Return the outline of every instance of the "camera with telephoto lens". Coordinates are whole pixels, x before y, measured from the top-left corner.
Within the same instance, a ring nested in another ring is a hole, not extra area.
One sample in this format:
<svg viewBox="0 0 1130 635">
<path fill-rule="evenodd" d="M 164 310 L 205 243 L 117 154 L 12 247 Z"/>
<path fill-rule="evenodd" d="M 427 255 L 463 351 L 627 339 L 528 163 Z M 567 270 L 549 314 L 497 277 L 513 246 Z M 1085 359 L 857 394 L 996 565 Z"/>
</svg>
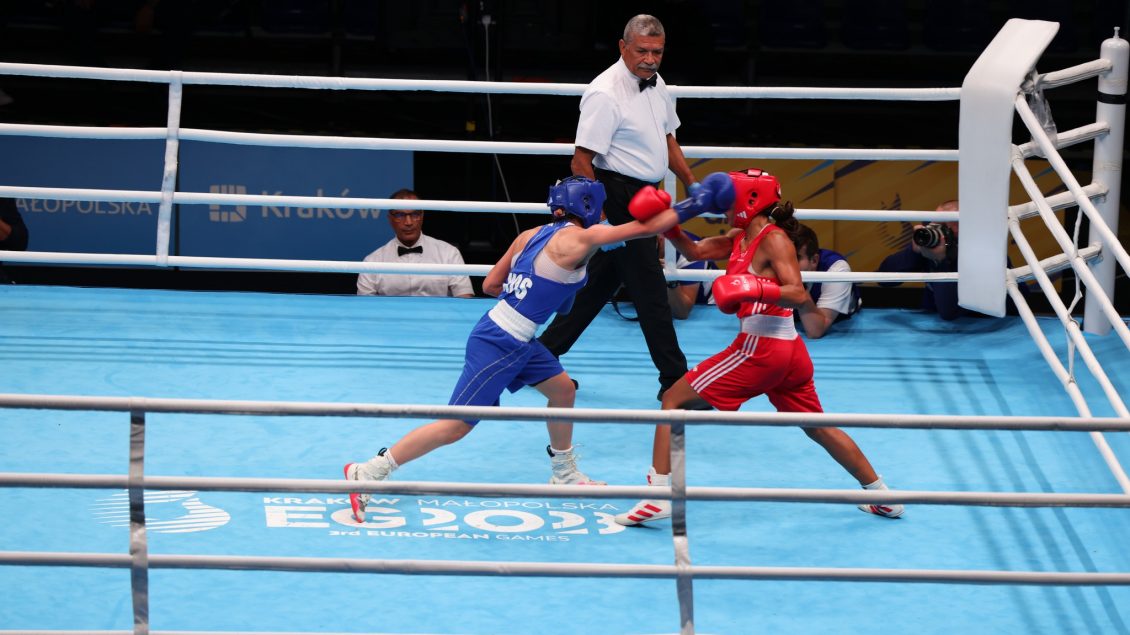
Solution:
<svg viewBox="0 0 1130 635">
<path fill-rule="evenodd" d="M 934 248 L 940 245 L 952 246 L 956 245 L 956 238 L 950 228 L 946 225 L 942 224 L 931 223 L 914 230 L 912 238 L 914 243 L 919 246 L 925 248 Z"/>
</svg>

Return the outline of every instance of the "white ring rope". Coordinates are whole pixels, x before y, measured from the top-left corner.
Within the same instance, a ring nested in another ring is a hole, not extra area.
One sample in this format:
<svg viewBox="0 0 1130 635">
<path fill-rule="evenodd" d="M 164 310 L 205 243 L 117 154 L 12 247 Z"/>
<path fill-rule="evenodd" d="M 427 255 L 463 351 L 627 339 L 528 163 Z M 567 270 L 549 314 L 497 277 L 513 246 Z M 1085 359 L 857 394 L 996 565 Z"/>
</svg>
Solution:
<svg viewBox="0 0 1130 635">
<path fill-rule="evenodd" d="M 1039 188 L 1028 169 L 1021 159 L 1017 158 L 1013 162 L 1013 169 L 1026 191 L 1033 199 L 1046 226 L 1060 247 L 1073 263 L 1072 267 L 1076 273 L 1087 286 L 1091 298 L 1100 305 L 1127 348 L 1130 349 L 1130 328 L 1124 323 L 1098 281 L 1084 260 L 1077 255 L 1077 248 L 1049 207 L 1045 203 Z M 1089 219 L 1093 219 L 1091 226 L 1098 230 L 1106 229 L 1106 234 L 1111 236 L 1105 243 L 1105 247 L 1111 251 L 1123 265 L 1126 271 L 1130 273 L 1130 257 L 1105 224 L 1101 217 L 1088 198 L 1080 192 L 1074 191 L 1079 188 L 1077 182 L 1075 187 L 1071 188 L 1080 204 L 1080 210 L 1087 213 Z M 1054 290 L 1049 286 L 1042 286 L 1046 294 Z M 1029 266 L 1036 266 L 1037 262 L 1033 260 L 1028 262 Z"/>
<path fill-rule="evenodd" d="M 0 394 L 0 408 L 58 410 L 249 415 L 309 416 L 484 419 L 514 421 L 543 421 L 547 418 L 585 422 L 605 422 L 646 424 L 683 422 L 717 425 L 754 425 L 774 427 L 814 426 L 819 427 L 998 430 L 1085 431 L 1093 430 L 1130 432 L 1130 418 L 1031 416 L 961 416 L 947 415 L 769 412 L 740 412 L 620 409 L 505 407 L 317 402 L 287 402 L 236 400 L 219 400 L 24 394 Z"/>
<path fill-rule="evenodd" d="M 276 557 L 155 554 L 150 557 L 150 567 L 165 569 L 236 569 L 253 570 L 424 575 L 559 577 L 673 578 L 679 574 L 675 565 L 584 563 L 560 563 L 392 560 L 295 557 Z M 696 579 L 758 580 L 853 581 L 1030 585 L 1130 585 L 1130 573 L 1069 572 L 902 569 L 767 567 L 692 565 L 688 568 Z M 0 552 L 0 563 L 27 566 L 79 566 L 120 568 L 128 566 L 128 556 L 103 553 Z"/>
<path fill-rule="evenodd" d="M 206 269 L 219 268 L 245 270 L 308 271 L 343 273 L 381 273 L 435 275 L 465 275 L 484 276 L 491 270 L 491 265 L 409 264 L 390 262 L 372 262 L 235 258 L 176 256 L 168 256 L 166 265 L 174 267 Z M 110 265 L 157 266 L 157 256 L 54 252 L 24 252 L 0 251 L 0 260 L 11 262 L 89 265 Z M 958 279 L 958 273 L 841 272 L 803 272 L 802 279 L 806 281 L 844 281 L 911 282 L 925 281 L 952 282 Z M 726 272 L 718 270 L 679 270 L 666 276 L 671 280 L 711 281 Z"/>
<path fill-rule="evenodd" d="M 889 504 L 898 503 L 958 506 L 1130 508 L 1130 494 L 960 491 L 853 490 L 776 488 L 687 487 L 683 496 L 677 496 L 671 487 L 609 485 L 598 488 L 579 485 L 540 485 L 415 481 L 349 482 L 338 480 L 233 477 L 147 476 L 137 482 L 139 487 L 148 490 L 181 490 L 247 492 L 330 493 L 362 492 L 375 494 L 442 495 L 477 497 L 524 497 L 613 499 L 650 498 L 704 501 L 778 502 L 854 504 Z M 134 484 L 128 476 L 105 474 L 0 473 L 0 487 L 83 489 L 125 489 Z"/>
<path fill-rule="evenodd" d="M 471 212 L 501 212 L 546 215 L 548 211 L 545 203 L 524 203 L 428 200 L 414 200 L 375 198 L 302 196 L 177 192 L 173 199 L 175 203 L 189 205 L 221 204 L 226 205 L 265 205 L 341 209 L 420 209 L 432 211 Z M 112 201 L 160 203 L 160 193 L 135 190 L 109 190 L 78 188 L 54 188 L 0 185 L 0 196 L 65 201 Z M 839 209 L 800 209 L 796 214 L 798 219 L 833 220 L 932 222 L 958 221 L 959 212 L 926 210 L 861 210 Z M 1075 203 L 1065 200 L 1064 206 Z M 1090 184 L 1088 188 L 1102 188 Z"/>
<path fill-rule="evenodd" d="M 1069 340 L 1076 345 L 1088 368 L 1099 382 L 1110 403 L 1121 416 L 1130 416 L 1130 414 L 1117 391 L 1106 375 L 1101 366 L 1083 337 L 1076 322 L 1072 317 L 1070 312 L 1060 299 L 1047 273 L 1038 268 L 1033 268 L 1035 277 L 1067 333 Z M 1036 265 L 1036 256 L 1023 233 L 1019 229 L 1018 222 L 1013 221 L 1012 225 L 1014 241 L 1031 267 Z M 1025 169 L 1019 175 L 1023 184 L 1027 188 L 1036 186 Z M 1117 324 L 1121 326 L 1120 334 L 1126 330 L 1126 325 L 1119 319 Z M 1094 283 L 1093 278 L 1087 284 Z M 1082 258 L 1074 258 L 1081 262 Z M 1078 271 L 1079 267 L 1073 267 Z"/>
<path fill-rule="evenodd" d="M 421 91 L 467 93 L 581 96 L 588 84 L 563 84 L 557 83 L 357 78 L 198 72 L 183 72 L 182 80 L 185 85 L 216 85 L 277 88 L 389 91 Z M 678 97 L 774 99 L 826 99 L 904 101 L 954 101 L 960 97 L 960 88 L 818 88 L 796 87 L 714 87 L 670 86 L 671 92 Z M 169 83 L 169 72 L 132 69 L 110 69 L 71 66 L 0 63 L 0 74 L 62 78 Z"/>
<path fill-rule="evenodd" d="M 1018 96 L 1015 105 L 1018 113 L 1033 135 L 1033 139 L 1039 146 L 1046 158 L 1069 191 L 1075 196 L 1081 210 L 1092 224 L 1093 231 L 1098 231 L 1102 237 L 1104 242 L 1121 265 L 1126 273 L 1130 273 L 1130 254 L 1123 248 L 1116 235 L 1110 229 L 1064 161 L 1055 150 L 1055 146 L 1041 126 L 1032 110 L 1022 96 Z M 1014 170 L 1017 165 L 1023 165 L 1023 161 L 1013 160 Z M 1042 198 L 1042 195 L 1030 193 L 1034 199 Z M 1071 251 L 1070 247 L 1064 251 Z"/>
<path fill-rule="evenodd" d="M 270 133 L 254 133 L 182 128 L 179 132 L 180 140 L 270 147 L 451 152 L 491 154 L 552 155 L 568 156 L 573 154 L 574 145 L 563 143 L 374 138 Z M 688 146 L 682 148 L 687 158 L 732 158 L 949 161 L 958 161 L 958 151 L 945 149 L 813 148 L 743 147 L 723 146 Z M 166 138 L 166 128 L 140 128 L 112 129 L 82 126 L 52 126 L 37 124 L 0 124 L 0 134 L 65 138 L 118 139 L 140 140 Z"/>
<path fill-rule="evenodd" d="M 1016 285 L 1017 277 L 1010 271 L 1008 291 L 1029 333 L 1048 365 L 1059 380 L 1081 416 L 1089 417 L 1092 413 L 1077 383 L 1061 362 L 1053 349 L 1046 335 L 1039 327 L 1024 295 L 1020 293 Z M 1092 431 L 1088 433 L 1108 468 L 1124 493 L 1130 494 L 1130 477 L 1126 474 L 1113 450 L 1101 432 Z M 1073 327 L 1066 326 L 1070 333 Z M 1073 328 L 1077 331 L 1077 325 Z"/>
</svg>

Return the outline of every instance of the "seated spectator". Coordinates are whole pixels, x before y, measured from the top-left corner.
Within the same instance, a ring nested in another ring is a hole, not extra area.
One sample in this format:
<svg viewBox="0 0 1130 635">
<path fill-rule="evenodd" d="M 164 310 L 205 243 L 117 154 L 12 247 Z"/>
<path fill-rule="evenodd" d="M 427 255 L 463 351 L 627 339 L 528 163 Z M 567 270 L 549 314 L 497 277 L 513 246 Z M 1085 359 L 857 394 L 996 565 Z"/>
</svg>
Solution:
<svg viewBox="0 0 1130 635">
<path fill-rule="evenodd" d="M 909 272 L 932 273 L 957 271 L 958 247 L 958 222 L 953 222 L 914 225 L 912 237 L 904 249 L 885 258 L 878 269 L 882 272 Z M 972 313 L 958 306 L 957 282 L 927 282 L 922 301 L 922 309 L 927 312 L 936 312 L 942 320 L 948 321 Z M 958 211 L 958 201 L 952 199 L 939 205 L 935 211 Z M 898 286 L 901 282 L 886 282 L 880 286 Z M 926 239 L 935 235 L 936 239 Z"/>
<path fill-rule="evenodd" d="M 395 235 L 393 239 L 366 257 L 365 262 L 391 262 L 417 264 L 465 264 L 457 248 L 448 243 L 423 234 L 422 229 L 424 214 L 422 210 L 387 210 L 389 221 Z M 357 295 L 408 296 L 440 296 L 473 297 L 473 290 L 469 277 L 460 275 L 378 274 L 361 273 L 357 278 Z M 401 189 L 391 195 L 391 199 L 418 200 L 418 195 L 410 189 Z"/>
<path fill-rule="evenodd" d="M 848 319 L 861 308 L 861 293 L 858 284 L 847 282 L 818 282 L 804 284 L 810 295 L 804 305 L 795 308 L 795 313 L 802 324 L 805 333 L 810 339 L 822 338 L 835 322 Z M 800 223 L 794 241 L 800 270 L 841 273 L 852 271 L 843 254 L 830 250 L 820 248 L 817 235 L 813 229 Z"/>
<path fill-rule="evenodd" d="M 29 232 L 16 206 L 14 199 L 6 198 L 0 198 L 0 250 L 7 251 L 26 251 L 28 244 Z M 0 266 L 0 284 L 9 284 L 13 281 L 8 277 L 4 269 Z"/>
<path fill-rule="evenodd" d="M 695 280 L 672 280 L 667 282 L 667 296 L 673 318 L 681 320 L 687 319 L 695 304 L 715 304 L 712 295 L 711 285 Z M 626 312 L 621 308 L 622 304 L 630 303 L 625 285 L 621 285 L 613 295 L 612 303 L 615 311 L 623 319 L 630 321 L 639 321 L 638 315 L 631 308 Z M 689 261 L 680 253 L 676 251 L 677 258 L 676 269 L 716 270 L 717 268 L 713 261 Z M 661 266 L 665 266 L 665 242 L 662 236 L 657 236 L 658 257 Z M 697 242 L 700 238 L 692 233 L 681 230 L 690 240 Z"/>
<path fill-rule="evenodd" d="M 677 281 L 673 280 L 667 283 L 668 291 L 668 299 L 674 318 L 682 320 L 688 317 L 695 304 L 714 304 L 711 292 L 711 286 L 700 281 L 686 280 Z M 677 256 L 676 268 L 691 270 L 716 270 L 717 268 L 713 261 L 689 261 L 680 253 L 676 252 Z M 665 252 L 664 241 L 663 237 L 658 237 L 658 246 L 662 265 Z M 684 234 L 693 241 L 697 242 L 700 238 L 690 232 L 683 230 Z"/>
</svg>

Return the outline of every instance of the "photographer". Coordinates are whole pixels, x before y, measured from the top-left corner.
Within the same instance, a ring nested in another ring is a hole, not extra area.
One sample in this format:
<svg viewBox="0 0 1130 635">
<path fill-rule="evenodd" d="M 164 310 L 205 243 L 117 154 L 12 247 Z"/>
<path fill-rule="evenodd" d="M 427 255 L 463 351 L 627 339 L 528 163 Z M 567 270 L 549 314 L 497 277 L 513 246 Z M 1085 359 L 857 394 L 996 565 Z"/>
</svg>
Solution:
<svg viewBox="0 0 1130 635">
<path fill-rule="evenodd" d="M 906 248 L 887 257 L 880 265 L 879 272 L 919 272 L 926 273 L 953 272 L 957 271 L 958 222 L 947 222 L 913 226 L 913 236 Z M 926 289 L 923 296 L 922 309 L 928 312 L 936 312 L 941 319 L 948 321 L 969 313 L 958 305 L 957 282 L 926 283 Z M 939 205 L 935 211 L 958 211 L 958 201 L 952 199 Z M 896 286 L 902 283 L 879 283 L 883 286 Z"/>
<path fill-rule="evenodd" d="M 824 336 L 834 323 L 849 319 L 861 308 L 862 300 L 859 285 L 851 282 L 805 283 L 809 296 L 804 303 L 794 308 L 794 314 L 803 328 L 805 335 L 811 339 L 818 339 Z M 845 273 L 852 270 L 843 254 L 820 247 L 818 236 L 812 228 L 799 223 L 793 238 L 800 271 Z"/>
</svg>

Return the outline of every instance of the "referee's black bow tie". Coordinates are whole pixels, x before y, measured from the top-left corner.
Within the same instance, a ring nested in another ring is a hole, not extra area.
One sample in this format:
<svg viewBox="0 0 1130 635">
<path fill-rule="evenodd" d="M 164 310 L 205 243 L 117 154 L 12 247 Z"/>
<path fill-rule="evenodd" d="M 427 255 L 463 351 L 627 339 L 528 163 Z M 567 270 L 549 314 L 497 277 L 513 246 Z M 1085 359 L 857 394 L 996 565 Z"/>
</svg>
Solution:
<svg viewBox="0 0 1130 635">
<path fill-rule="evenodd" d="M 406 247 L 398 245 L 398 257 L 402 257 L 406 254 L 413 253 L 422 254 L 422 246 L 418 245 L 411 247 Z"/>
<path fill-rule="evenodd" d="M 653 74 L 650 78 L 646 79 L 639 79 L 639 89 L 641 92 L 650 87 L 655 87 L 657 79 L 657 74 Z"/>
</svg>

